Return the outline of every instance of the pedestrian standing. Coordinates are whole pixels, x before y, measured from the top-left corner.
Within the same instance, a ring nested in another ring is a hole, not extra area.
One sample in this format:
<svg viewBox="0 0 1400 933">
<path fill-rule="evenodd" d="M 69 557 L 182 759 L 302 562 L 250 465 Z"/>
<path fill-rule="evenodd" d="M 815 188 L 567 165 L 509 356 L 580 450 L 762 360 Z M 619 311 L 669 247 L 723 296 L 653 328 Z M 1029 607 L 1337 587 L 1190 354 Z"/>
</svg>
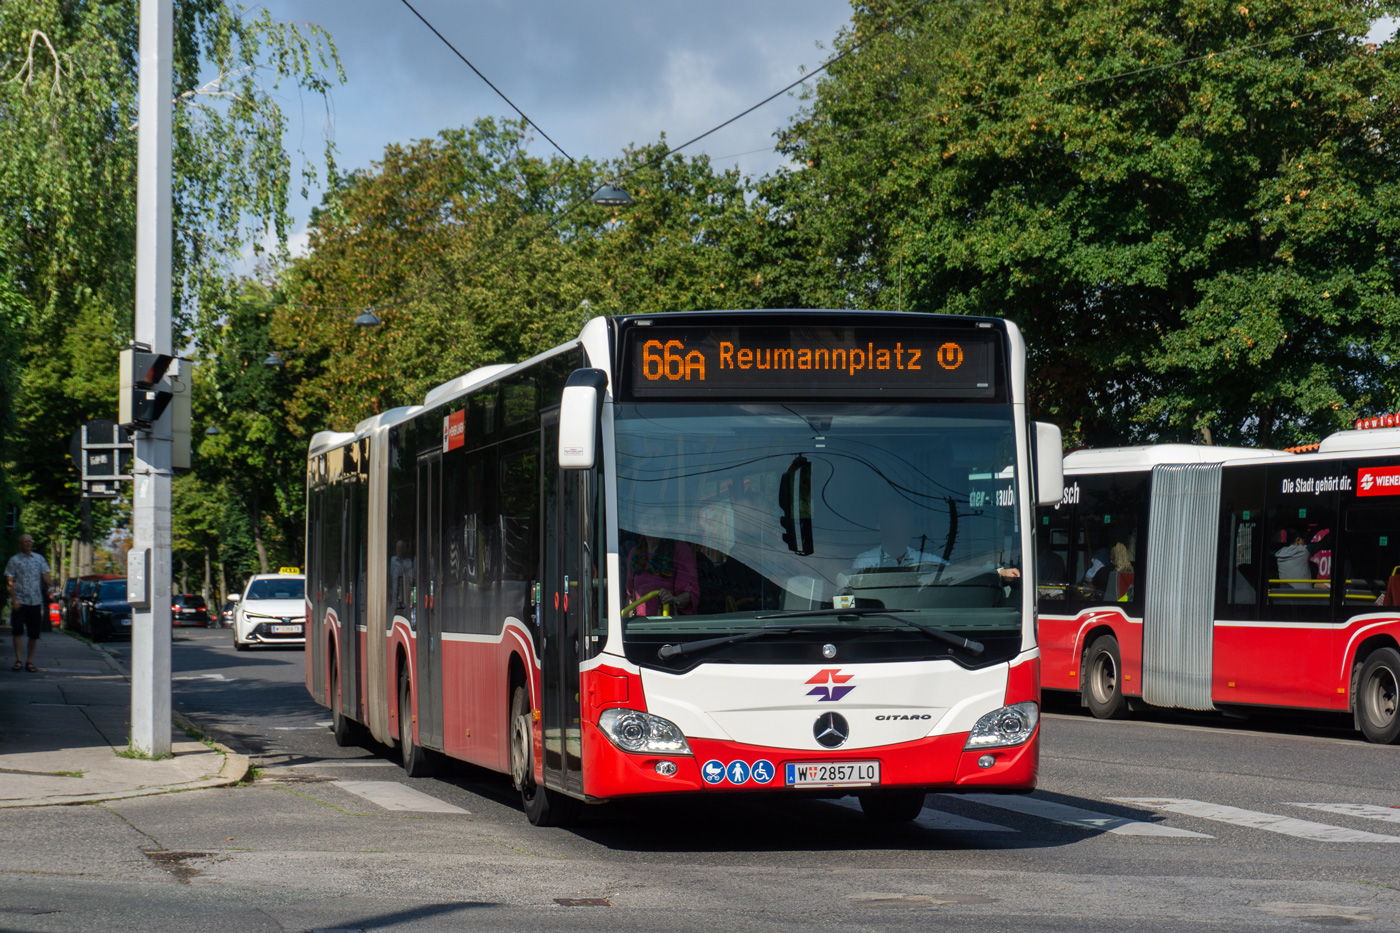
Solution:
<svg viewBox="0 0 1400 933">
<path fill-rule="evenodd" d="M 37 672 L 34 659 L 45 616 L 46 599 L 52 584 L 50 568 L 43 556 L 33 552 L 32 536 L 24 534 L 20 536 L 20 552 L 10 558 L 5 569 L 11 604 L 15 659 L 13 670 Z M 21 641 L 27 629 L 28 648 L 25 662 L 21 662 Z"/>
</svg>

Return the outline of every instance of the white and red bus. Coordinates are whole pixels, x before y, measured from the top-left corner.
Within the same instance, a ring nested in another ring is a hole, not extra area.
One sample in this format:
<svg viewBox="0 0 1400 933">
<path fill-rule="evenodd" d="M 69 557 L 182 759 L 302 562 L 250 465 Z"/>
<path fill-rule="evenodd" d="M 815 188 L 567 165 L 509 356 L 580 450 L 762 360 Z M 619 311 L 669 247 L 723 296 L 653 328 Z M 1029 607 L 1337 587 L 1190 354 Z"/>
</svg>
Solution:
<svg viewBox="0 0 1400 933">
<path fill-rule="evenodd" d="M 1039 625 L 1045 689 L 1076 691 L 1097 718 L 1118 718 L 1137 705 L 1199 710 L 1297 709 L 1351 713 L 1356 728 L 1374 743 L 1400 740 L 1397 692 L 1400 672 L 1400 429 L 1342 431 L 1323 440 L 1315 453 L 1173 445 L 1076 451 L 1064 457 L 1065 489 L 1059 504 L 1039 510 Z"/>
<path fill-rule="evenodd" d="M 1028 548 L 1036 487 L 1057 499 L 1061 485 L 1059 430 L 1026 420 L 1023 341 L 1015 325 L 994 319 L 837 311 L 689 312 L 595 319 L 573 341 L 517 365 L 488 366 L 429 391 L 422 405 L 382 412 L 349 432 L 316 434 L 308 460 L 306 683 L 315 700 L 332 708 L 337 741 L 352 743 L 361 729 L 400 750 L 409 774 L 423 773 L 440 754 L 512 775 L 532 823 L 559 824 L 577 815 L 580 802 L 653 794 L 794 792 L 856 796 L 874 819 L 912 819 L 928 790 L 1030 791 L 1038 769 L 1039 666 Z"/>
</svg>

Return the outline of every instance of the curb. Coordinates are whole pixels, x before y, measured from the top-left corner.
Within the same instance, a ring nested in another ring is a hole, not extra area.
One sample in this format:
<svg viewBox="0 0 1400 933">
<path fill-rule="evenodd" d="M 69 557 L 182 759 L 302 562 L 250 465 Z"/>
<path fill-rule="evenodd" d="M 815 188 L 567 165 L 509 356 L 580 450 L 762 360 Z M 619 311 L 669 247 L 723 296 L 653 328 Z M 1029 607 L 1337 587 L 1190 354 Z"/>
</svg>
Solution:
<svg viewBox="0 0 1400 933">
<path fill-rule="evenodd" d="M 223 758 L 219 771 L 215 777 L 164 785 L 153 785 L 121 791 L 58 798 L 52 797 L 18 799 L 0 802 L 0 809 L 77 805 L 237 785 L 251 781 L 254 766 L 250 756 L 236 752 L 215 738 L 211 730 L 191 720 L 183 714 L 172 709 L 172 723 L 188 734 L 193 733 L 197 740 L 213 747 Z M 131 675 L 117 657 L 95 644 L 87 642 L 88 646 L 116 672 L 129 682 Z M 63 630 L 70 637 L 77 637 Z"/>
</svg>

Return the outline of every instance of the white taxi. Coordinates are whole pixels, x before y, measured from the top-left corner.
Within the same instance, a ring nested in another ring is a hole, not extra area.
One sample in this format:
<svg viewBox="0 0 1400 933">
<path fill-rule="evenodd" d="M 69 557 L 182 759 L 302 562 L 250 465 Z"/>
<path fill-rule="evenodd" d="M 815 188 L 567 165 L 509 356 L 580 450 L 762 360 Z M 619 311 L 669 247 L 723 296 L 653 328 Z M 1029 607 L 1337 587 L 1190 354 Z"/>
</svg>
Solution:
<svg viewBox="0 0 1400 933">
<path fill-rule="evenodd" d="M 306 625 L 305 576 L 293 568 L 284 568 L 282 572 L 274 574 L 258 574 L 250 578 L 240 600 L 236 604 L 232 629 L 234 645 L 237 650 L 246 650 L 254 645 L 304 645 Z"/>
</svg>

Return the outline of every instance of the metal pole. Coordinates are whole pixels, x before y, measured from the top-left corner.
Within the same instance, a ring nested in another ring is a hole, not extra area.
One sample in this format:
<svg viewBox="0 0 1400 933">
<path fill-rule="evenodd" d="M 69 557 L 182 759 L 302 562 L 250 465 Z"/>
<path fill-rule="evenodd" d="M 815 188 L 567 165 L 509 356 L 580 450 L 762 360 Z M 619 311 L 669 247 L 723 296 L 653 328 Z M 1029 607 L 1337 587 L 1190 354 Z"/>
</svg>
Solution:
<svg viewBox="0 0 1400 933">
<path fill-rule="evenodd" d="M 158 354 L 172 354 L 172 301 L 171 278 L 172 228 L 172 130 L 173 0 L 140 0 L 140 26 L 138 163 L 135 340 Z M 171 427 L 172 413 L 168 408 L 149 432 L 137 432 L 134 437 L 133 474 L 133 553 L 150 548 L 149 607 L 132 611 L 132 659 L 131 742 L 136 751 L 159 758 L 171 751 Z"/>
</svg>

